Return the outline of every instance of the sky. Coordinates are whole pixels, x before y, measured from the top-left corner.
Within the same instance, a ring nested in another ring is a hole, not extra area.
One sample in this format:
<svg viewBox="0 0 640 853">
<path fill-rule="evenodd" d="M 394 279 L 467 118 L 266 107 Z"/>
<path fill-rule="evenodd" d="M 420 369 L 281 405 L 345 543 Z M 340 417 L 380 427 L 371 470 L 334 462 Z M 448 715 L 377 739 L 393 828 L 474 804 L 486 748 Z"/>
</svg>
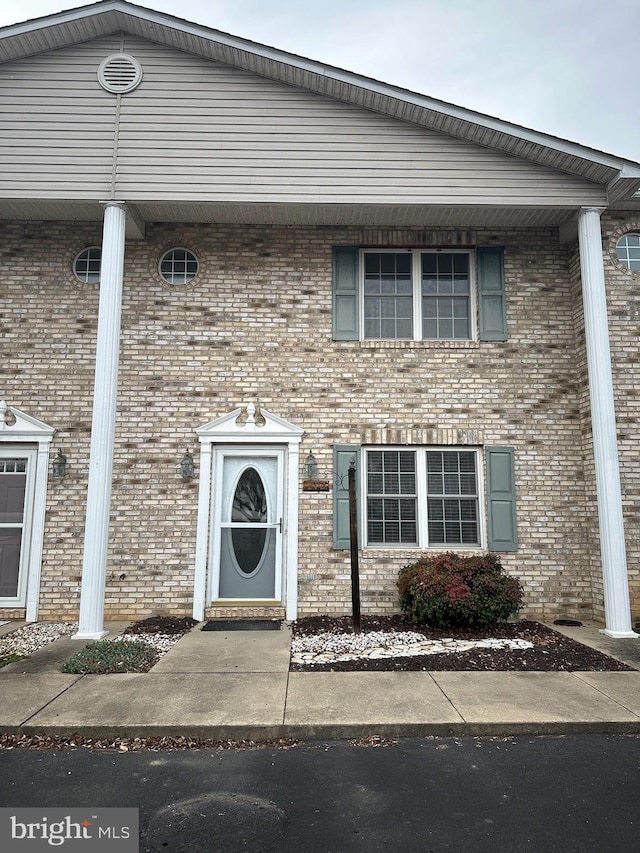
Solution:
<svg viewBox="0 0 640 853">
<path fill-rule="evenodd" d="M 640 28 L 640 0 L 313 0 L 138 0 L 138 4 L 379 80 L 635 161 L 640 163 L 640 65 L 638 43 Z M 83 5 L 80 0 L 1 0 L 0 27 Z"/>
</svg>

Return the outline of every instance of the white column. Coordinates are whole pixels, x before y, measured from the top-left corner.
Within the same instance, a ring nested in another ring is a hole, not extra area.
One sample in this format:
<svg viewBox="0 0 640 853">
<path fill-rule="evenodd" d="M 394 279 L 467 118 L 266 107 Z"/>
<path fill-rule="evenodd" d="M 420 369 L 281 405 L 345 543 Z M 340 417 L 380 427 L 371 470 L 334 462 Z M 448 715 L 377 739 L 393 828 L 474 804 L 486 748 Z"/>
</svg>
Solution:
<svg viewBox="0 0 640 853">
<path fill-rule="evenodd" d="M 88 486 L 79 628 L 73 639 L 90 640 L 99 639 L 106 634 L 103 623 L 112 474 L 118 375 L 126 214 L 123 202 L 105 202 L 102 249 L 93 413 Z"/>
<path fill-rule="evenodd" d="M 592 422 L 598 508 L 606 626 L 603 632 L 612 637 L 638 637 L 632 630 L 631 624 L 621 492 L 608 323 L 600 218 L 601 210 L 594 208 L 581 209 L 578 222 L 578 230 Z"/>
<path fill-rule="evenodd" d="M 299 501 L 298 497 L 299 491 L 299 442 L 290 443 L 288 451 L 287 528 L 286 588 L 285 595 L 285 614 L 288 621 L 296 620 L 297 616 L 298 574 L 298 523 Z"/>
</svg>

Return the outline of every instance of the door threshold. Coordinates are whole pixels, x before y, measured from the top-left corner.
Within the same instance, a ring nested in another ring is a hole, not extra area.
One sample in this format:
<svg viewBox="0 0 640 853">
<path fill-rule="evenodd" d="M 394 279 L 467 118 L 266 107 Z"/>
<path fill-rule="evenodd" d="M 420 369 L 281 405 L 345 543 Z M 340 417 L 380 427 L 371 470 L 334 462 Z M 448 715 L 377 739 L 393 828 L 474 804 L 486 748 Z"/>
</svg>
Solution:
<svg viewBox="0 0 640 853">
<path fill-rule="evenodd" d="M 238 602 L 215 602 L 205 609 L 204 620 L 223 619 L 285 619 L 285 606 L 280 602 L 240 601 Z"/>
</svg>

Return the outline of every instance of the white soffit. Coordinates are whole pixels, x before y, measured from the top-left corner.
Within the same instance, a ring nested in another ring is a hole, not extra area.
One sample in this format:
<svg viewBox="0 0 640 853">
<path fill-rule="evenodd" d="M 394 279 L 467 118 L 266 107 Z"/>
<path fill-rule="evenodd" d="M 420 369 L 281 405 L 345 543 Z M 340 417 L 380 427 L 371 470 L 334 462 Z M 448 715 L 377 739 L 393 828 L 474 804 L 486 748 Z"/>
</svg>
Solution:
<svg viewBox="0 0 640 853">
<path fill-rule="evenodd" d="M 515 208 L 484 206 L 363 205 L 355 204 L 269 203 L 138 202 L 134 208 L 142 222 L 170 222 L 223 224 L 370 227 L 414 227 L 449 226 L 472 227 L 555 227 L 575 214 L 575 208 Z M 78 203 L 61 201 L 0 199 L 0 220 L 9 219 L 28 222 L 38 222 L 44 220 L 78 221 L 102 223 L 104 209 L 97 203 Z M 144 228 L 134 231 L 133 215 L 127 215 L 128 239 L 139 238 Z M 640 208 L 640 198 L 627 204 L 626 209 Z M 132 203 L 127 204 L 128 213 L 132 213 Z"/>
<path fill-rule="evenodd" d="M 291 54 L 120 0 L 104 0 L 95 4 L 0 29 L 0 62 L 10 61 L 121 31 L 180 50 L 213 59 L 277 80 L 486 146 L 603 184 L 613 181 L 625 167 L 640 176 L 640 165 L 605 153 L 353 73 Z"/>
</svg>

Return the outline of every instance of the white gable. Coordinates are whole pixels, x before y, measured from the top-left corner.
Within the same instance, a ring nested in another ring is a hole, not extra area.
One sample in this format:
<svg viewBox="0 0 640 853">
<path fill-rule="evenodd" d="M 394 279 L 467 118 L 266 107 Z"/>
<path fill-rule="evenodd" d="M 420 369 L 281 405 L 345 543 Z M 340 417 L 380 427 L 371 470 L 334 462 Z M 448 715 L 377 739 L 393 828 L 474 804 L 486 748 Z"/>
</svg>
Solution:
<svg viewBox="0 0 640 853">
<path fill-rule="evenodd" d="M 253 443 L 265 442 L 272 443 L 280 440 L 284 443 L 300 443 L 304 430 L 273 414 L 264 408 L 258 409 L 254 403 L 249 403 L 245 409 L 240 407 L 227 414 L 196 429 L 201 443 L 219 443 L 230 442 Z"/>
<path fill-rule="evenodd" d="M 52 441 L 55 429 L 14 407 L 9 407 L 5 401 L 0 401 L 0 442 L 31 442 L 48 443 Z"/>
</svg>

